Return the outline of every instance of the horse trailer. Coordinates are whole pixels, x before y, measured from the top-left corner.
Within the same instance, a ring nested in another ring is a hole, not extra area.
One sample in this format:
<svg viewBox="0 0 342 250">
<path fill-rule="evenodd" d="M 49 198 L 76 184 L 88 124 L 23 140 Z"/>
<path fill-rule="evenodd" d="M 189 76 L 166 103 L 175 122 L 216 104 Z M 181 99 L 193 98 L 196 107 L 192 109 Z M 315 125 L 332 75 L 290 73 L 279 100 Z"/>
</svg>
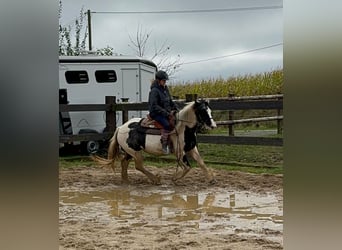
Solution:
<svg viewBox="0 0 342 250">
<path fill-rule="evenodd" d="M 60 104 L 105 104 L 105 96 L 116 96 L 116 102 L 142 102 L 147 101 L 151 83 L 155 76 L 158 67 L 152 61 L 133 56 L 110 56 L 84 55 L 80 56 L 59 56 L 59 98 Z M 106 126 L 105 121 L 105 111 L 85 111 L 81 112 L 60 112 L 60 134 L 66 134 L 71 135 L 89 133 L 102 133 Z M 99 147 L 99 142 L 92 141 L 86 142 L 73 142 L 74 145 L 81 144 L 88 153 L 97 151 Z M 142 111 L 129 111 L 129 117 L 142 117 Z M 122 124 L 122 117 L 117 112 L 116 121 L 118 125 Z"/>
</svg>

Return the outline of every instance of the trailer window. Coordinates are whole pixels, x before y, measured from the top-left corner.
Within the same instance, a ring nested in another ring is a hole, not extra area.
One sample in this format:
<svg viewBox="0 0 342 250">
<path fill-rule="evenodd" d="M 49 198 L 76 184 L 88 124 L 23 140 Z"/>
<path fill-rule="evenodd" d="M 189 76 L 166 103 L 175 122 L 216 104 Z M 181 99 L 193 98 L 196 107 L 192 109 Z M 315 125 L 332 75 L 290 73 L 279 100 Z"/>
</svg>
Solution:
<svg viewBox="0 0 342 250">
<path fill-rule="evenodd" d="M 67 83 L 74 84 L 79 84 L 88 83 L 89 81 L 88 75 L 86 71 L 66 71 L 65 74 L 66 79 Z"/>
<path fill-rule="evenodd" d="M 97 82 L 101 83 L 106 82 L 116 82 L 117 80 L 116 72 L 113 70 L 97 70 L 95 73 L 95 75 Z"/>
</svg>

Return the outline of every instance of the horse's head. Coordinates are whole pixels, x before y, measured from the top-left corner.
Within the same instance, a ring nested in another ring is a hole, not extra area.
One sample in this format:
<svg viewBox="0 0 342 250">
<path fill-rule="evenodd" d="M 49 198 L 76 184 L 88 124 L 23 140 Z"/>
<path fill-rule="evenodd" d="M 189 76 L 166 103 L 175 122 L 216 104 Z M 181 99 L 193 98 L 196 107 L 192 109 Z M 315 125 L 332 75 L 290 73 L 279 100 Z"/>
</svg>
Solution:
<svg viewBox="0 0 342 250">
<path fill-rule="evenodd" d="M 204 125 L 209 128 L 211 129 L 213 128 L 217 128 L 216 123 L 212 117 L 211 110 L 208 101 L 202 100 L 198 101 L 196 100 L 194 104 L 194 107 L 197 120 L 200 124 Z"/>
</svg>

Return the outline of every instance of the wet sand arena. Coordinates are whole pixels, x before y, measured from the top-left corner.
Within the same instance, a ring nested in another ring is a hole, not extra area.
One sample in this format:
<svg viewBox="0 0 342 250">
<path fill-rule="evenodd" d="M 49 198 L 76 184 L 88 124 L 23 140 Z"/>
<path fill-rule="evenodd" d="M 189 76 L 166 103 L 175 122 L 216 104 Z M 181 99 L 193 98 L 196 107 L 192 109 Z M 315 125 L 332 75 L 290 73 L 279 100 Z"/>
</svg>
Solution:
<svg viewBox="0 0 342 250">
<path fill-rule="evenodd" d="M 162 185 L 156 186 L 150 184 L 146 177 L 132 168 L 128 169 L 131 185 L 125 186 L 120 184 L 120 174 L 113 174 L 110 169 L 94 167 L 80 167 L 60 171 L 60 200 L 59 204 L 60 238 L 60 249 L 242 249 L 283 249 L 283 213 L 282 176 L 266 175 L 257 175 L 219 170 L 213 170 L 219 183 L 212 186 L 207 185 L 200 170 L 196 168 L 192 169 L 185 179 L 174 184 L 171 180 L 176 168 L 160 168 L 148 167 L 152 172 L 162 175 Z"/>
</svg>

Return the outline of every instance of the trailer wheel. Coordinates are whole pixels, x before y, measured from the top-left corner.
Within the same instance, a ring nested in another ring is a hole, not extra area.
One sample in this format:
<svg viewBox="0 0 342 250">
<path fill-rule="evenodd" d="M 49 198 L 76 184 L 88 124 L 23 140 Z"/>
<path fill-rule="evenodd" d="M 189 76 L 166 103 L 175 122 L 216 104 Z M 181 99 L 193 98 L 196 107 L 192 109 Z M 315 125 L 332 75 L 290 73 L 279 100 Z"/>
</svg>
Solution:
<svg viewBox="0 0 342 250">
<path fill-rule="evenodd" d="M 84 153 L 88 154 L 92 154 L 98 152 L 100 148 L 100 145 L 98 141 L 88 141 L 86 142 L 82 142 L 81 144 L 81 148 Z"/>
</svg>

